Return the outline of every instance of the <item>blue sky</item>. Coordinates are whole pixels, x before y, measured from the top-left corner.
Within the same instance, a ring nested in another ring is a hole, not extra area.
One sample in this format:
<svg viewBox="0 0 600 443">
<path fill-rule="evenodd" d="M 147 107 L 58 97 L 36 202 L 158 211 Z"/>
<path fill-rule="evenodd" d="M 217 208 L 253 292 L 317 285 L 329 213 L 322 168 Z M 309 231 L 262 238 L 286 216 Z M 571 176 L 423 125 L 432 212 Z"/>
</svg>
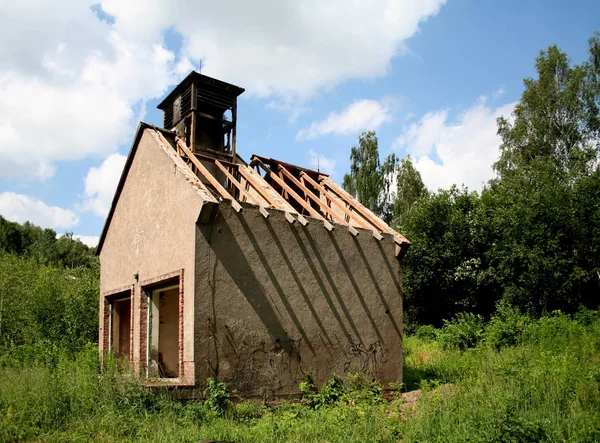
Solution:
<svg viewBox="0 0 600 443">
<path fill-rule="evenodd" d="M 0 49 L 0 214 L 13 221 L 31 221 L 59 232 L 72 231 L 92 245 L 99 233 L 138 120 L 160 125 L 163 118 L 155 106 L 173 86 L 202 61 L 202 72 L 247 88 L 238 105 L 238 150 L 244 158 L 256 153 L 323 170 L 339 182 L 348 168 L 349 151 L 361 130 L 376 129 L 382 157 L 394 152 L 402 157 L 410 153 L 427 186 L 434 190 L 456 183 L 478 190 L 492 176 L 491 163 L 497 158 L 499 141 L 495 133 L 495 117 L 509 115 L 523 90 L 523 78 L 535 75 L 534 60 L 541 50 L 555 43 L 577 63 L 587 58 L 587 41 L 600 26 L 600 3 L 592 1 L 514 1 L 420 0 L 360 2 L 332 1 L 325 4 L 310 0 L 301 3 L 280 1 L 232 2 L 234 13 L 227 13 L 214 2 L 157 1 L 153 2 L 107 0 L 100 3 L 75 0 L 37 2 L 32 0 L 0 6 L 5 23 L 0 32 L 4 41 L 17 42 Z"/>
</svg>

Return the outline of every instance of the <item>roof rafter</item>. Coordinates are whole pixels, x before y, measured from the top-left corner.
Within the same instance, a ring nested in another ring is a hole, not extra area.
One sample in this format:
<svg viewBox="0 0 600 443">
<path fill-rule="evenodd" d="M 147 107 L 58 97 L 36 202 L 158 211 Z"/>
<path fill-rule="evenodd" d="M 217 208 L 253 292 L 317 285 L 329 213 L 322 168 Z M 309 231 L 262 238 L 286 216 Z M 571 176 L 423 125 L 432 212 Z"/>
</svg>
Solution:
<svg viewBox="0 0 600 443">
<path fill-rule="evenodd" d="M 336 197 L 331 195 L 328 191 L 315 181 L 305 172 L 301 171 L 300 175 L 313 186 L 317 189 L 333 204 L 345 213 L 352 220 L 360 227 L 371 230 L 373 232 L 373 236 L 378 240 L 382 240 L 383 237 L 381 235 L 378 231 L 373 229 L 363 221 L 357 217 L 355 213 L 350 212 L 345 206 L 338 201 Z"/>
<path fill-rule="evenodd" d="M 252 197 L 244 188 L 239 182 L 228 170 L 219 160 L 215 159 L 214 162 L 217 167 L 222 171 L 231 182 L 235 186 L 242 197 L 252 204 L 259 206 L 261 214 L 267 219 L 270 215 L 264 206 Z M 236 166 L 235 164 L 231 166 Z"/>
<path fill-rule="evenodd" d="M 281 165 L 279 165 L 279 170 L 284 173 L 285 176 L 304 192 L 306 196 L 307 196 L 320 206 L 323 211 L 327 214 L 331 216 L 333 220 L 341 224 L 346 225 L 345 220 L 338 215 L 330 208 L 325 204 L 312 192 L 303 184 L 297 179 L 285 168 Z M 358 231 L 352 226 L 348 225 L 349 230 L 354 236 L 358 235 Z M 326 226 L 327 230 L 331 230 Z"/>
<path fill-rule="evenodd" d="M 185 154 L 186 157 L 190 160 L 192 164 L 203 177 L 215 188 L 222 198 L 227 199 L 232 201 L 232 206 L 237 212 L 241 212 L 243 208 L 241 206 L 206 168 L 194 155 L 180 138 L 176 136 L 176 141 L 178 149 Z"/>
<path fill-rule="evenodd" d="M 269 191 L 270 186 L 265 182 L 263 178 L 249 167 L 244 165 L 239 165 L 238 169 L 241 175 L 245 178 L 247 182 L 251 184 L 259 194 L 275 208 L 285 212 L 285 217 L 288 222 L 293 223 L 297 220 L 291 215 L 297 212 L 283 198 L 274 192 L 276 196 L 271 194 Z"/>
</svg>

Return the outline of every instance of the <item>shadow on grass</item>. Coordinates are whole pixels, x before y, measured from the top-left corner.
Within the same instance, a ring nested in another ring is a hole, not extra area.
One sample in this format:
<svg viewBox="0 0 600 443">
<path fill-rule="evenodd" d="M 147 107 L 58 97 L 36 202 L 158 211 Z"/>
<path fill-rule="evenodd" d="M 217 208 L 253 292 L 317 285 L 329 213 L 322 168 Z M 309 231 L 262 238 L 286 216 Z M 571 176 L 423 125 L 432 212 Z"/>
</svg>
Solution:
<svg viewBox="0 0 600 443">
<path fill-rule="evenodd" d="M 421 388 L 424 382 L 432 381 L 437 380 L 436 376 L 433 372 L 405 365 L 403 369 L 403 384 L 405 392 L 416 390 Z"/>
</svg>

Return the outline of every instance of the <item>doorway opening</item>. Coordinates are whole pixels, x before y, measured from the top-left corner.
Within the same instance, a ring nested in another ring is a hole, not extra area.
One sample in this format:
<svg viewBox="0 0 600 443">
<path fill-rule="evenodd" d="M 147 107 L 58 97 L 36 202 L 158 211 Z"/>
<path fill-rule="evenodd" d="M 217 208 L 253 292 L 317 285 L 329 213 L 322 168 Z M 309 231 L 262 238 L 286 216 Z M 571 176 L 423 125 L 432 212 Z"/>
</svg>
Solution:
<svg viewBox="0 0 600 443">
<path fill-rule="evenodd" d="M 131 317 L 131 296 L 111 300 L 111 323 L 110 346 L 116 357 L 128 360 L 130 359 Z"/>
<path fill-rule="evenodd" d="M 149 376 L 161 378 L 178 378 L 180 373 L 179 360 L 179 281 L 177 280 L 166 286 L 153 288 L 150 294 L 150 303 L 148 327 L 149 340 L 148 341 L 150 349 L 149 356 Z"/>
</svg>

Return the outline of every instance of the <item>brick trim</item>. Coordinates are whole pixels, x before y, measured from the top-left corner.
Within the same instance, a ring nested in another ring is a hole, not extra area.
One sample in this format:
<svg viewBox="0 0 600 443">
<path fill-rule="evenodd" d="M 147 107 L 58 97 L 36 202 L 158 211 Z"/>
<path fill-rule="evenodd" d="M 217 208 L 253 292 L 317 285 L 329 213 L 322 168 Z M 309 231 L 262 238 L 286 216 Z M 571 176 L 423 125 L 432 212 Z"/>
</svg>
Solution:
<svg viewBox="0 0 600 443">
<path fill-rule="evenodd" d="M 142 286 L 140 285 L 137 292 L 139 311 L 139 328 L 138 332 L 139 336 L 138 338 L 139 346 L 139 361 L 136 361 L 136 370 L 140 375 L 145 376 L 147 371 L 147 349 L 148 345 L 147 341 L 148 335 L 148 295 Z"/>
<path fill-rule="evenodd" d="M 173 384 L 185 384 L 186 376 L 186 366 L 183 361 L 184 349 L 184 268 L 176 271 L 171 272 L 152 278 L 144 280 L 139 283 L 139 291 L 140 320 L 139 329 L 140 357 L 139 373 L 147 377 L 148 363 L 148 305 L 149 293 L 156 287 L 177 280 L 179 290 L 178 295 L 179 299 L 178 314 L 178 367 L 179 377 L 176 379 L 164 379 L 171 380 Z"/>
<path fill-rule="evenodd" d="M 147 279 L 140 282 L 139 285 L 144 288 L 158 285 L 166 283 L 170 280 L 173 280 L 177 278 L 181 278 L 183 274 L 183 269 L 171 272 L 152 278 Z"/>
</svg>

